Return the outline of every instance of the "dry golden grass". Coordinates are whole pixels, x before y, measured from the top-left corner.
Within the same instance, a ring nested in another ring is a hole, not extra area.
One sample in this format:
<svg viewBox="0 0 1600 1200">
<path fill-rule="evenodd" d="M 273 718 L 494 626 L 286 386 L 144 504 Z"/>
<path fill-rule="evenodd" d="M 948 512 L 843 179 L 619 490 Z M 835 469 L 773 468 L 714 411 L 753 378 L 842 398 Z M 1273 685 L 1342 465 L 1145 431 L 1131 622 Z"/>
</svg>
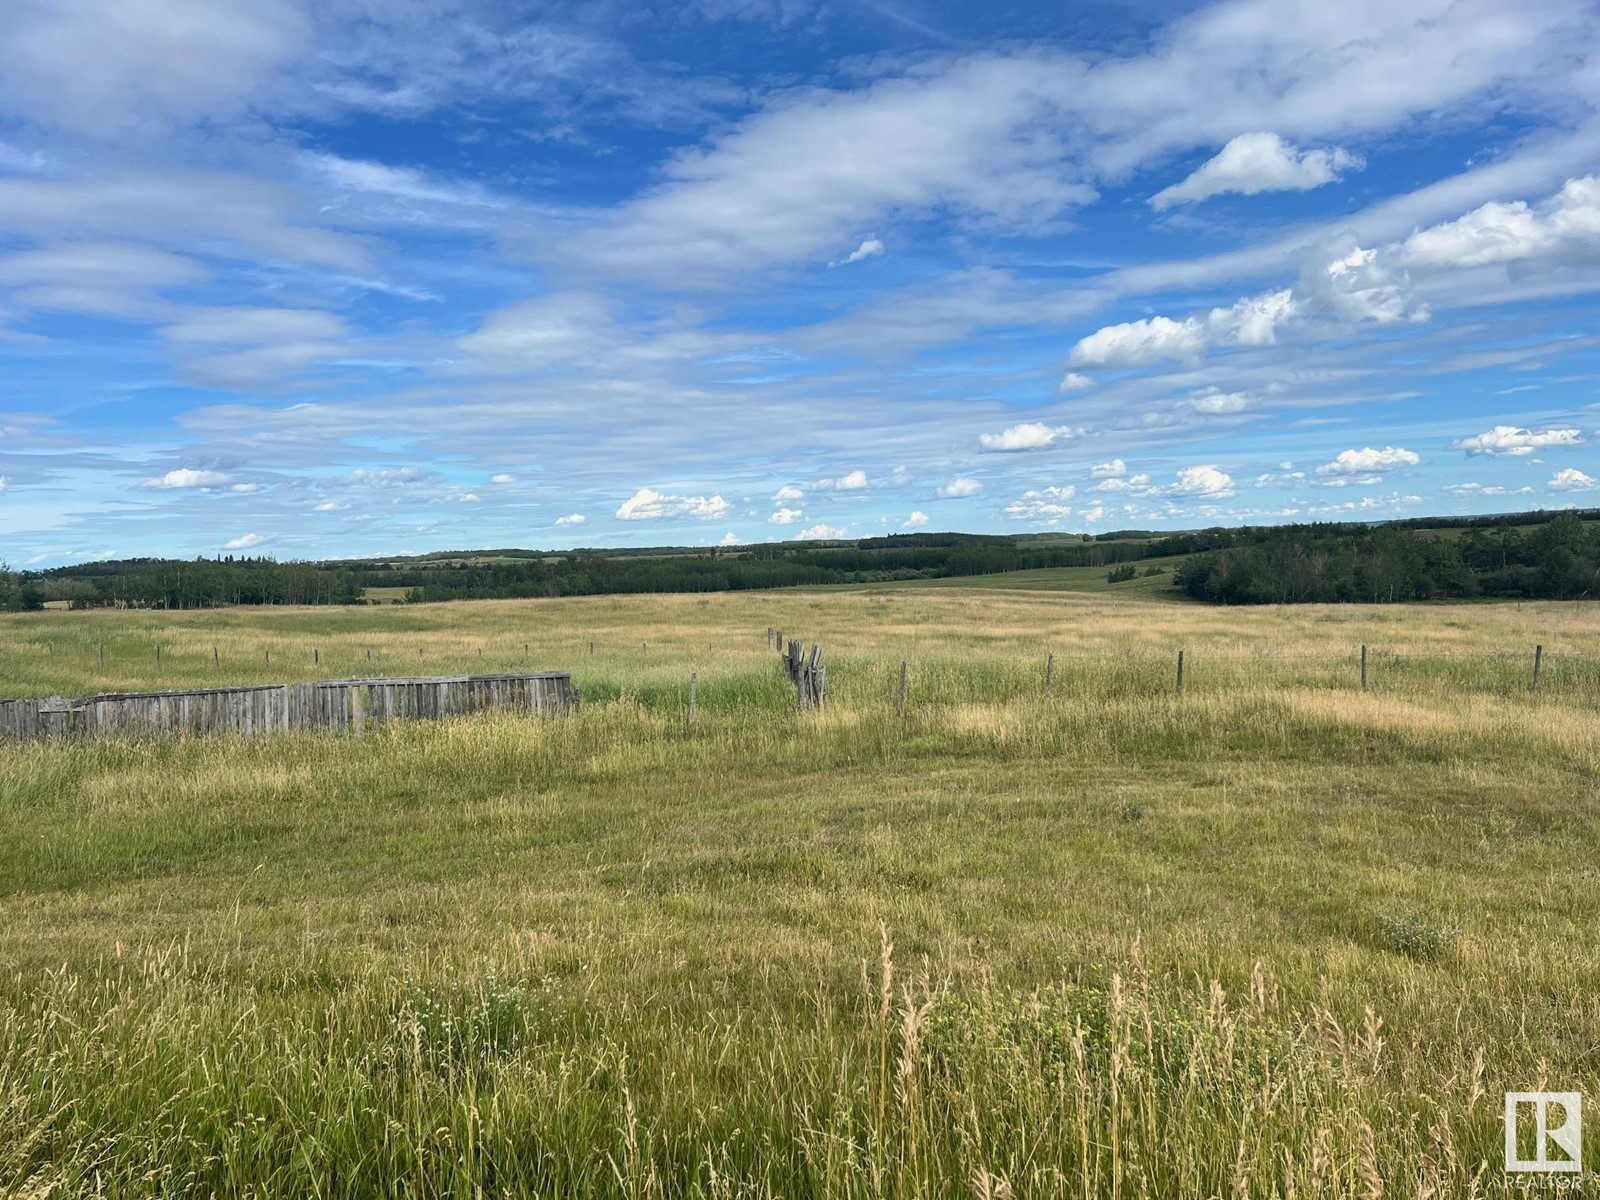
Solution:
<svg viewBox="0 0 1600 1200">
<path fill-rule="evenodd" d="M 1501 1195 L 1499 1092 L 1541 1084 L 1600 1096 L 1600 824 L 1600 643 L 1591 606 L 1240 610 L 1048 594 L 910 590 L 493 603 L 338 611 L 47 614 L 0 620 L 0 692 L 73 692 L 211 682 L 214 644 L 227 681 L 366 672 L 455 670 L 515 665 L 527 640 L 534 666 L 572 668 L 586 696 L 577 718 L 536 721 L 505 713 L 374 731 L 366 739 L 110 740 L 0 750 L 0 1195 L 1215 1196 Z M 797 714 L 764 639 L 768 624 L 827 646 L 835 695 L 823 713 Z M 1528 692 L 1533 643 L 1548 652 L 1542 692 Z M 689 671 L 701 677 L 699 723 L 684 721 Z M 907 711 L 893 706 L 900 659 L 912 663 Z M 1357 646 L 1371 645 L 1372 691 L 1358 691 Z M 1176 648 L 1189 655 L 1185 695 L 1172 694 Z M 1054 695 L 1042 695 L 1047 653 L 1057 655 Z"/>
</svg>

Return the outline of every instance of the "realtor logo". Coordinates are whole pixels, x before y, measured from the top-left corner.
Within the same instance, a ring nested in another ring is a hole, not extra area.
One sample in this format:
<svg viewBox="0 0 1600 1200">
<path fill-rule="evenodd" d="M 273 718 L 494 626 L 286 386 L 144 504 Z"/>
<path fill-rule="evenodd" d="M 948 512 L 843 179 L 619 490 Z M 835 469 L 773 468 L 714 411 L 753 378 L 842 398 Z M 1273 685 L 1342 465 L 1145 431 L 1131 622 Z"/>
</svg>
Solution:
<svg viewBox="0 0 1600 1200">
<path fill-rule="evenodd" d="M 1581 1095 L 1574 1092 L 1508 1092 L 1505 1096 L 1505 1168 L 1506 1172 L 1581 1173 Z M 1519 1129 L 1519 1116 L 1532 1118 Z M 1531 1156 L 1523 1157 L 1523 1149 L 1532 1150 Z M 1531 1144 L 1527 1137 L 1528 1132 L 1533 1134 Z"/>
</svg>

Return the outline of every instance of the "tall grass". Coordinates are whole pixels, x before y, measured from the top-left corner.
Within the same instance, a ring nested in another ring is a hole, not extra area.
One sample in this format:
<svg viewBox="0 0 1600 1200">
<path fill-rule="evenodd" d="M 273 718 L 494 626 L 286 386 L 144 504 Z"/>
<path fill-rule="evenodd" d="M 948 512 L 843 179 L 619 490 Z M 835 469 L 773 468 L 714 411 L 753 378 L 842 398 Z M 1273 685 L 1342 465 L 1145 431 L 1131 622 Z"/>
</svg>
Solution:
<svg viewBox="0 0 1600 1200">
<path fill-rule="evenodd" d="M 1597 652 L 1597 637 L 1563 606 L 1239 613 L 951 592 L 724 597 L 263 614 L 89 614 L 0 623 L 14 685 L 80 692 L 95 676 L 64 649 L 161 633 L 164 673 L 128 669 L 130 684 L 184 683 L 211 671 L 209 647 L 318 641 L 328 674 L 385 638 L 455 663 L 530 636 L 536 665 L 571 665 L 586 697 L 576 718 L 535 720 L 504 713 L 370 730 L 368 738 L 106 739 L 0 750 L 0 1194 L 152 1196 L 1457 1196 L 1502 1194 L 1500 1092 L 1541 1086 L 1596 1094 L 1600 1002 L 1600 906 L 1595 889 L 1600 732 L 1592 675 L 1548 673 Z M 777 622 L 828 647 L 833 698 L 822 712 L 800 714 L 764 640 Z M 1512 639 L 1551 646 L 1539 695 L 1530 695 Z M 1378 634 L 1369 693 L 1358 692 L 1352 647 Z M 699 721 L 685 722 L 688 670 L 701 675 Z M 1185 695 L 1173 695 L 1171 655 L 1187 648 Z M 908 705 L 895 709 L 900 659 L 911 661 Z M 1043 651 L 1058 654 L 1052 696 L 1043 696 Z M 29 656 L 42 629 L 54 643 L 45 668 Z"/>
</svg>

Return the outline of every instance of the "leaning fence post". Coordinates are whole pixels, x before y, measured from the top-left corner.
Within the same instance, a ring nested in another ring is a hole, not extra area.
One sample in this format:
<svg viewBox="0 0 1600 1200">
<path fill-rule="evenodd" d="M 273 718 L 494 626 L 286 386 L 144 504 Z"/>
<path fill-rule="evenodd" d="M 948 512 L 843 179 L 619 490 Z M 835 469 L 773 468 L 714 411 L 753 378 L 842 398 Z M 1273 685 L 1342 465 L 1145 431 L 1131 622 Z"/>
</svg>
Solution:
<svg viewBox="0 0 1600 1200">
<path fill-rule="evenodd" d="M 1176 694 L 1181 696 L 1183 692 L 1184 674 L 1184 651 L 1180 648 L 1177 657 Z"/>
<path fill-rule="evenodd" d="M 899 681 L 896 705 L 897 712 L 903 712 L 907 694 L 907 661 L 903 659 L 900 665 Z"/>
<path fill-rule="evenodd" d="M 1535 649 L 1531 690 L 1536 693 L 1538 691 L 1540 679 L 1542 662 L 1542 644 L 1538 644 Z"/>
<path fill-rule="evenodd" d="M 1045 696 L 1050 697 L 1052 693 L 1053 681 L 1053 653 L 1047 655 L 1045 675 Z"/>
<path fill-rule="evenodd" d="M 1368 690 L 1368 645 L 1362 644 L 1360 648 L 1360 689 L 1363 693 Z"/>
<path fill-rule="evenodd" d="M 697 700 L 697 674 L 692 671 L 689 689 L 688 722 L 692 726 L 696 721 Z"/>
</svg>

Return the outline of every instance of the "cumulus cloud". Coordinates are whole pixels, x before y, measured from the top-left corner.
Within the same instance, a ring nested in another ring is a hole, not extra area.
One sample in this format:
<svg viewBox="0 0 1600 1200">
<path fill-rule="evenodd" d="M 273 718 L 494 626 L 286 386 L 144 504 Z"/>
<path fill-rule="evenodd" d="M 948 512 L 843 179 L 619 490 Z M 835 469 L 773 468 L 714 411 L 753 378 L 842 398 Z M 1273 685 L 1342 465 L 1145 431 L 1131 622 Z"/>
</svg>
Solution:
<svg viewBox="0 0 1600 1200">
<path fill-rule="evenodd" d="M 581 525 L 586 522 L 586 516 L 581 513 L 573 513 L 556 518 L 555 526 L 572 526 Z"/>
<path fill-rule="evenodd" d="M 840 265 L 847 265 L 859 262 L 885 253 L 885 244 L 876 237 L 869 237 L 861 242 L 859 246 L 841 261 Z"/>
<path fill-rule="evenodd" d="M 734 532 L 730 531 L 725 533 L 718 543 L 721 546 L 736 546 L 742 544 L 742 539 Z"/>
<path fill-rule="evenodd" d="M 913 510 L 903 524 L 901 528 L 910 529 L 924 526 L 929 523 L 929 518 L 927 514 L 919 510 Z"/>
<path fill-rule="evenodd" d="M 166 472 L 163 476 L 145 480 L 140 486 L 145 490 L 209 490 L 229 485 L 231 477 L 218 471 L 180 468 Z"/>
<path fill-rule="evenodd" d="M 804 494 L 797 486 L 785 485 L 774 494 L 773 501 L 780 504 L 803 500 Z"/>
<path fill-rule="evenodd" d="M 1250 406 L 1250 397 L 1243 393 L 1226 393 L 1215 387 L 1209 387 L 1193 395 L 1181 403 L 1181 407 L 1194 412 L 1206 415 L 1226 415 L 1240 412 Z"/>
<path fill-rule="evenodd" d="M 1234 482 L 1231 476 L 1212 465 L 1199 465 L 1180 470 L 1174 483 L 1166 488 L 1167 494 L 1200 499 L 1225 499 L 1234 496 Z"/>
<path fill-rule="evenodd" d="M 1018 499 L 1007 505 L 1004 511 L 1011 519 L 1026 520 L 1048 524 L 1057 522 L 1071 514 L 1073 510 L 1068 503 L 1075 495 L 1075 489 L 1071 484 L 1061 487 L 1050 487 L 1025 491 Z"/>
<path fill-rule="evenodd" d="M 1369 447 L 1341 451 L 1333 460 L 1316 468 L 1316 474 L 1322 476 L 1375 474 L 1401 467 L 1418 465 L 1421 461 L 1420 455 L 1407 449 L 1391 446 L 1380 449 Z"/>
<path fill-rule="evenodd" d="M 1109 461 L 1097 465 L 1091 468 L 1090 475 L 1094 478 L 1106 478 L 1122 476 L 1128 472 L 1125 462 L 1118 457 Z"/>
<path fill-rule="evenodd" d="M 653 520 L 680 517 L 689 517 L 702 520 L 721 519 L 731 511 L 731 505 L 719 494 L 711 496 L 679 496 L 660 493 L 646 487 L 642 487 L 616 510 L 615 516 L 622 520 Z"/>
<path fill-rule="evenodd" d="M 1100 482 L 1092 487 L 1092 491 L 1102 493 L 1125 494 L 1132 496 L 1148 495 L 1154 490 L 1151 485 L 1150 476 L 1146 473 L 1140 473 L 1128 476 L 1115 476 L 1103 478 Z"/>
<path fill-rule="evenodd" d="M 1407 261 L 1421 266 L 1468 267 L 1584 257 L 1592 258 L 1600 253 L 1600 175 L 1569 179 L 1559 192 L 1536 208 L 1524 201 L 1487 203 L 1456 219 L 1413 233 L 1405 242 L 1402 250 Z"/>
<path fill-rule="evenodd" d="M 998 433 L 980 434 L 979 443 L 986 450 L 1001 452 L 1014 452 L 1041 449 L 1074 436 L 1078 431 L 1066 426 L 1053 427 L 1037 422 L 1024 422 L 1009 427 Z"/>
<path fill-rule="evenodd" d="M 942 498 L 963 498 L 978 495 L 983 489 L 983 485 L 979 480 L 968 477 L 956 477 L 938 489 L 938 495 Z"/>
<path fill-rule="evenodd" d="M 1592 477 L 1579 470 L 1572 468 L 1564 468 L 1556 473 L 1547 486 L 1554 490 L 1569 491 L 1578 491 L 1591 490 L 1597 486 L 1597 481 Z"/>
<path fill-rule="evenodd" d="M 1581 430 L 1574 428 L 1552 428 L 1536 432 L 1522 427 L 1506 425 L 1499 425 L 1481 434 L 1453 442 L 1451 448 L 1465 451 L 1470 455 L 1511 456 L 1519 457 L 1531 455 L 1537 450 L 1552 447 L 1580 446 L 1586 443 Z"/>
<path fill-rule="evenodd" d="M 268 540 L 265 536 L 255 533 L 248 533 L 225 542 L 223 548 L 227 550 L 239 550 L 252 548 L 261 544 Z"/>
<path fill-rule="evenodd" d="M 804 514 L 802 510 L 796 508 L 780 507 L 768 517 L 768 522 L 777 525 L 787 525 L 796 523 L 804 519 Z"/>
<path fill-rule="evenodd" d="M 866 489 L 869 485 L 869 479 L 864 471 L 858 469 L 836 478 L 818 480 L 812 486 L 812 492 L 835 490 L 842 491 Z"/>
<path fill-rule="evenodd" d="M 820 523 L 811 526 L 799 532 L 796 536 L 796 540 L 832 540 L 844 538 L 846 531 L 842 528 L 834 527 Z"/>
<path fill-rule="evenodd" d="M 407 487 L 429 482 L 438 478 L 434 473 L 416 465 L 398 468 L 369 469 L 359 468 L 343 476 L 322 479 L 318 482 L 323 487 L 341 487 L 385 489 Z"/>
<path fill-rule="evenodd" d="M 1150 205 L 1159 211 L 1181 203 L 1192 203 L 1225 193 L 1249 195 L 1272 191 L 1306 191 L 1337 180 L 1343 171 L 1363 168 L 1364 158 L 1340 148 L 1300 150 L 1273 132 L 1253 132 L 1235 136 L 1214 156 L 1179 183 L 1162 190 L 1150 199 Z"/>
<path fill-rule="evenodd" d="M 1383 325 L 1428 319 L 1428 308 L 1414 303 L 1408 278 L 1383 259 L 1376 250 L 1358 247 L 1334 250 L 1326 248 L 1309 262 L 1294 286 L 1242 298 L 1234 304 L 1178 319 L 1160 315 L 1103 327 L 1076 342 L 1068 358 L 1073 367 L 1143 367 L 1167 360 L 1195 364 L 1216 347 L 1247 348 L 1275 345 L 1286 327 L 1319 322 L 1336 330 L 1365 323 Z"/>
<path fill-rule="evenodd" d="M 1096 385 L 1096 381 L 1088 375 L 1073 371 L 1067 371 L 1057 385 L 1058 392 L 1065 393 L 1093 389 Z"/>
<path fill-rule="evenodd" d="M 491 476 L 490 481 L 491 484 L 501 485 L 510 484 L 516 482 L 516 476 L 506 473 L 498 473 Z"/>
</svg>

